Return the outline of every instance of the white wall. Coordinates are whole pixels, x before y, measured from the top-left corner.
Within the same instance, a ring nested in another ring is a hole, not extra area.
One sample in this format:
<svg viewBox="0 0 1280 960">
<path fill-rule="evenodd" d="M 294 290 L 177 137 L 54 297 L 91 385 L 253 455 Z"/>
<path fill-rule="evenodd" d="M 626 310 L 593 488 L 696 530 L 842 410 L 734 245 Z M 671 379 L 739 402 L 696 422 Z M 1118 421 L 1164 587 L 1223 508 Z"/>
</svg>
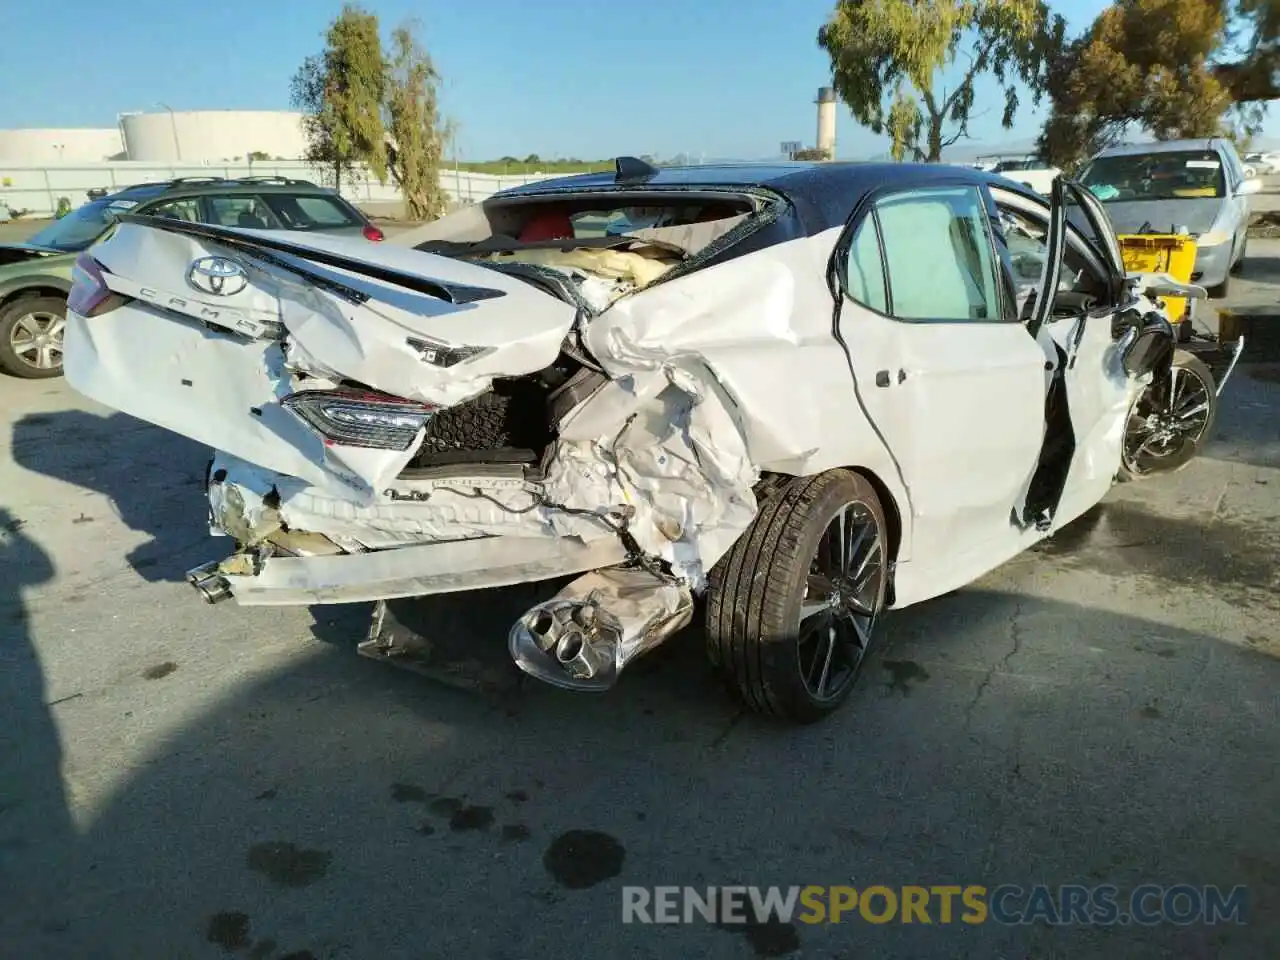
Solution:
<svg viewBox="0 0 1280 960">
<path fill-rule="evenodd" d="M 115 128 L 70 128 L 66 129 L 34 129 L 0 130 L 0 164 L 8 163 L 35 164 L 71 162 L 95 162 L 107 160 L 123 153 L 124 148 L 119 130 Z"/>
<path fill-rule="evenodd" d="M 119 121 L 129 160 L 154 163 L 226 162 L 244 158 L 253 151 L 263 152 L 272 158 L 296 159 L 305 153 L 305 141 L 299 113 L 275 111 L 209 110 L 122 114 Z"/>
<path fill-rule="evenodd" d="M 87 201 L 87 190 L 102 187 L 109 191 L 133 184 L 195 176 L 236 177 L 278 175 L 324 183 L 325 172 L 301 161 L 246 164 L 160 164 L 129 161 L 21 166 L 0 161 L 0 204 L 14 210 L 29 210 L 32 216 L 50 216 L 56 210 L 59 197 L 66 197 L 74 208 Z M 553 175 L 541 174 L 502 176 L 446 170 L 441 172 L 441 184 L 455 203 L 469 203 L 484 199 L 501 189 L 537 180 L 548 179 Z M 365 174 L 351 182 L 343 183 L 341 194 L 356 203 L 392 203 L 402 200 L 399 190 L 390 179 L 385 185 Z"/>
</svg>

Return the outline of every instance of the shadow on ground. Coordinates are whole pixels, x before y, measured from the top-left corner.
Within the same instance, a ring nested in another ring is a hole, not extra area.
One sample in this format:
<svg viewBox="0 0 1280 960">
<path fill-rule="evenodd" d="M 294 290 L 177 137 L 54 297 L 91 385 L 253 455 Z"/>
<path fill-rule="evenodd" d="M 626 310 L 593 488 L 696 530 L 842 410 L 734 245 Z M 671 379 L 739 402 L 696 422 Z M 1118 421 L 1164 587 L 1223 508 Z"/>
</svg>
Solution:
<svg viewBox="0 0 1280 960">
<path fill-rule="evenodd" d="M 1274 413 L 1280 400 L 1280 353 L 1276 363 L 1256 362 L 1255 344 L 1248 340 L 1244 356 L 1250 358 L 1250 362 L 1240 362 L 1223 389 L 1213 427 L 1202 454 L 1206 458 L 1229 461 L 1253 466 L 1280 469 L 1280 433 L 1275 426 Z"/>
<path fill-rule="evenodd" d="M 849 708 L 821 727 L 785 729 L 737 712 L 705 665 L 695 630 L 629 668 L 619 688 L 604 696 L 573 695 L 530 682 L 499 698 L 469 695 L 353 655 L 367 627 L 367 605 L 315 609 L 317 643 L 273 673 L 253 675 L 215 709 L 173 732 L 155 755 L 136 759 L 123 785 L 76 835 L 64 796 L 59 743 L 26 621 L 22 596 L 53 575 L 49 561 L 13 518 L 0 518 L 0 621 L 6 749 L 0 751 L 0 957 L 412 958 L 841 956 L 936 958 L 1018 956 L 1252 958 L 1280 955 L 1280 812 L 1274 770 L 1280 735 L 1275 719 L 1280 661 L 1195 633 L 1103 610 L 974 588 L 887 618 L 890 643 L 871 664 Z M 1252 905 L 1250 926 L 1067 929 L 885 924 L 639 927 L 620 924 L 622 884 L 985 884 L 1247 884 Z M 209 555 L 201 489 L 205 449 L 125 416 L 75 412 L 27 416 L 14 427 L 14 458 L 25 467 L 107 495 L 128 527 L 149 537 L 129 558 L 143 576 L 171 579 Z M 1239 588 L 1232 602 L 1274 601 L 1274 547 L 1222 522 L 1209 531 L 1114 504 L 1098 527 L 1063 533 L 1040 561 L 1083 576 L 1149 575 L 1153 591 Z M 501 650 L 512 618 L 529 604 L 524 589 L 432 600 L 424 616 L 443 631 Z M 1280 449 L 1247 405 L 1279 387 L 1240 370 L 1213 455 L 1280 467 Z M 85 699 L 56 706 L 72 727 Z"/>
<path fill-rule="evenodd" d="M 30 632 L 25 593 L 51 581 L 55 567 L 46 553 L 25 533 L 24 523 L 0 506 L 0 874 L 6 913 L 23 901 L 12 894 L 22 887 L 13 883 L 23 876 L 23 865 L 39 861 L 45 851 L 76 849 L 61 770 L 62 750 L 57 730 L 46 703 L 46 687 L 40 661 Z M 0 955 L 8 956 L 4 942 L 0 938 Z"/>
<path fill-rule="evenodd" d="M 129 552 L 126 560 L 147 581 L 181 580 L 185 571 L 208 559 L 215 542 L 210 540 L 207 522 L 208 509 L 203 488 L 209 451 L 200 444 L 121 413 L 102 415 L 80 410 L 28 414 L 13 424 L 12 457 L 21 467 L 104 495 L 127 527 L 150 538 Z M 94 518 L 82 512 L 80 520 L 87 523 Z"/>
<path fill-rule="evenodd" d="M 1280 745 L 1274 710 L 1280 662 L 1202 636 L 1135 618 L 1027 597 L 972 589 L 889 618 L 892 643 L 870 667 L 847 710 L 821 726 L 791 730 L 738 713 L 721 693 L 691 631 L 628 672 L 617 690 L 596 698 L 530 685 L 496 702 L 456 692 L 320 643 L 274 674 L 256 677 L 142 763 L 77 841 L 64 833 L 47 835 L 6 862 L 5 889 L 22 885 L 21 910 L 0 915 L 0 953 L 6 956 L 338 958 L 696 957 L 807 956 L 946 957 L 1046 956 L 1256 958 L 1280 952 L 1280 827 L 1273 762 Z M 1247 884 L 1251 925 L 1078 928 L 870 924 L 647 927 L 620 923 L 623 884 L 1033 884 Z M 477 610 L 475 642 L 495 642 L 496 620 Z M 41 813 L 28 809 L 16 826 L 37 822 Z"/>
</svg>

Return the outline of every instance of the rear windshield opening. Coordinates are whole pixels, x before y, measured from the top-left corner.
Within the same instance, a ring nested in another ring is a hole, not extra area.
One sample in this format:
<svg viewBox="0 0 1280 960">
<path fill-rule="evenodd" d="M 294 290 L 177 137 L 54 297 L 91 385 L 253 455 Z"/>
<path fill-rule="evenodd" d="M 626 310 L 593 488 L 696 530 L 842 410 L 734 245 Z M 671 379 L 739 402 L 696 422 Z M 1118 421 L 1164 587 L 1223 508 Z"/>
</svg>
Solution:
<svg viewBox="0 0 1280 960">
<path fill-rule="evenodd" d="M 688 191 L 677 193 L 610 192 L 573 196 L 499 197 L 462 210 L 427 225 L 403 240 L 423 252 L 469 260 L 491 268 L 511 271 L 536 284 L 552 283 L 553 293 L 602 312 L 620 298 L 648 287 L 743 225 L 750 225 L 764 201 L 739 194 Z M 562 285 L 567 283 L 577 292 L 569 294 Z"/>
<path fill-rule="evenodd" d="M 540 197 L 535 200 L 493 201 L 437 222 L 416 247 L 423 251 L 459 256 L 502 249 L 516 250 L 533 245 L 563 246 L 565 241 L 598 241 L 626 237 L 666 247 L 686 257 L 697 253 L 745 221 L 756 209 L 748 199 L 737 197 L 603 195 L 577 198 Z"/>
</svg>

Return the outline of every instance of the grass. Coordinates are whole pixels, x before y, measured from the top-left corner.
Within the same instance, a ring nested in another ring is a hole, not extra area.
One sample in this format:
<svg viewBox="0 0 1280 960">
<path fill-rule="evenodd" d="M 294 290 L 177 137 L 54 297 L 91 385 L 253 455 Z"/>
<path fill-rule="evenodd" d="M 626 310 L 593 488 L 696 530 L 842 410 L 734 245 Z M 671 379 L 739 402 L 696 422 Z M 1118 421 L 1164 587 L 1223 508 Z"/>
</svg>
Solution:
<svg viewBox="0 0 1280 960">
<path fill-rule="evenodd" d="M 614 168 L 614 160 L 594 161 L 562 160 L 552 160 L 540 159 L 528 162 L 517 159 L 508 158 L 499 160 L 474 162 L 446 161 L 443 166 L 442 172 L 446 173 L 456 167 L 461 171 L 497 175 L 515 175 L 541 173 L 552 174 L 564 174 L 609 171 Z"/>
</svg>

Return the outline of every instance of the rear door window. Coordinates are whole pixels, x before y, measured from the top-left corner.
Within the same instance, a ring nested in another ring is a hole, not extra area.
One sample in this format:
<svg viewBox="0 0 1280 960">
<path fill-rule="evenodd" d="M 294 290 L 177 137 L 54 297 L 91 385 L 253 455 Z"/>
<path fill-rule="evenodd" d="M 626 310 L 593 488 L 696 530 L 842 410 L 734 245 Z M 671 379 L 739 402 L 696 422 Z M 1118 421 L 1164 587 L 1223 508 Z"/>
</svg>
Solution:
<svg viewBox="0 0 1280 960">
<path fill-rule="evenodd" d="M 316 195 L 295 196 L 272 193 L 263 195 L 263 200 L 284 227 L 291 230 L 326 230 L 360 226 L 359 222 L 340 200 L 334 198 Z"/>
<path fill-rule="evenodd" d="M 280 229 L 280 224 L 272 212 L 260 198 L 251 196 L 237 196 L 233 197 L 210 197 L 208 201 L 210 212 L 210 223 L 222 226 L 261 229 Z"/>
<path fill-rule="evenodd" d="M 158 203 L 138 212 L 151 216 L 182 220 L 195 223 L 202 221 L 199 202 L 199 198 L 183 198 Z"/>
</svg>

